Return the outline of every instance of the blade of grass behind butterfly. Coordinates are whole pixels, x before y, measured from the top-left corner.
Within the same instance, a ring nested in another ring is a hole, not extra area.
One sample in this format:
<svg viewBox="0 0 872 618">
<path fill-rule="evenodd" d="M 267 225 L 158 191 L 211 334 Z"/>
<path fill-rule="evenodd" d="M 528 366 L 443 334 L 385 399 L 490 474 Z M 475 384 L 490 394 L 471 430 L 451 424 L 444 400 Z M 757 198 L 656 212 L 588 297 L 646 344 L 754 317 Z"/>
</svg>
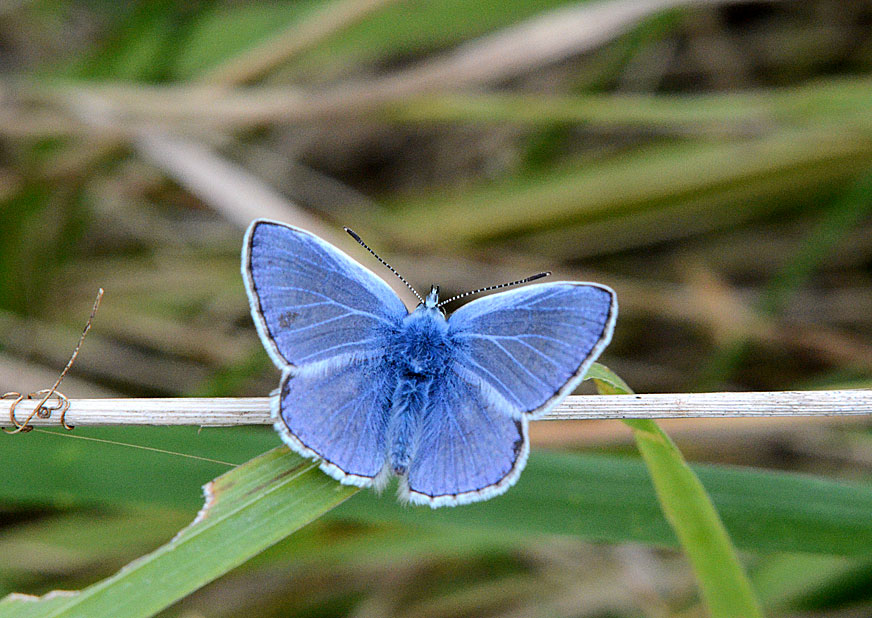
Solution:
<svg viewBox="0 0 872 618">
<path fill-rule="evenodd" d="M 93 618 L 123 616 L 150 616 L 225 573 L 323 514 L 355 493 L 357 488 L 340 485 L 319 470 L 316 463 L 301 458 L 280 446 L 217 478 L 206 486 L 207 502 L 194 521 L 171 541 L 149 554 L 129 564 L 114 575 L 80 591 L 60 597 L 50 594 L 38 599 L 33 597 L 9 596 L 0 601 L 0 617 L 35 615 L 56 617 L 87 616 Z"/>
<path fill-rule="evenodd" d="M 648 468 L 663 512 L 677 536 L 692 565 L 700 586 L 702 598 L 715 618 L 740 616 L 750 618 L 763 615 L 723 524 L 704 488 L 675 445 L 652 419 L 628 419 L 623 421 L 632 428 L 638 448 Z M 586 377 L 593 380 L 600 394 L 632 394 L 633 392 L 623 380 L 603 365 L 594 363 Z"/>
<path fill-rule="evenodd" d="M 846 235 L 867 217 L 872 207 L 872 173 L 867 172 L 849 187 L 845 194 L 836 200 L 822 213 L 820 221 L 810 232 L 795 253 L 784 265 L 776 276 L 772 278 L 756 303 L 756 310 L 765 316 L 774 316 L 781 313 L 794 294 L 810 279 Z M 738 367 L 749 349 L 749 338 L 740 337 L 721 347 L 702 371 L 699 387 L 703 390 L 710 390 L 727 382 Z"/>
<path fill-rule="evenodd" d="M 727 226 L 795 205 L 797 199 L 853 178 L 867 168 L 872 157 L 872 139 L 847 133 L 837 135 L 829 128 L 815 127 L 785 130 L 752 139 L 722 142 L 661 141 L 592 163 L 577 159 L 523 176 L 487 182 L 463 189 L 447 201 L 442 191 L 386 202 L 392 213 L 389 227 L 375 216 L 366 225 L 399 244 L 443 250 L 515 236 L 525 247 L 532 238 L 548 239 L 550 243 L 536 243 L 538 251 L 578 256 L 581 245 L 586 253 L 652 243 L 651 222 L 658 221 L 659 239 Z M 418 240 L 417 231 L 426 227 L 440 232 Z M 634 228 L 614 231 L 616 217 Z M 538 203 L 534 217 L 524 205 Z M 676 167 L 686 171 L 679 175 L 670 174 Z M 742 204 L 741 208 L 726 209 L 726 205 Z"/>
</svg>

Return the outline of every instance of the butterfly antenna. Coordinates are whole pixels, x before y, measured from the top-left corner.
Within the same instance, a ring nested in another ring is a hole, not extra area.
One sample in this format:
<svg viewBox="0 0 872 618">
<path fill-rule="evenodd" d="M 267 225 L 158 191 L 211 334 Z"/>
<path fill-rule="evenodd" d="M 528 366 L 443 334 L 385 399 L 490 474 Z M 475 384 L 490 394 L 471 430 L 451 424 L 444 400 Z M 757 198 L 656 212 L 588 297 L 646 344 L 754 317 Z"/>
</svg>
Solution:
<svg viewBox="0 0 872 618">
<path fill-rule="evenodd" d="M 408 282 L 405 278 L 401 275 L 391 266 L 373 251 L 354 231 L 347 227 L 343 229 L 355 240 L 368 251 L 382 264 L 386 267 L 403 282 L 406 286 L 418 299 L 423 304 L 424 300 L 419 294 Z"/>
<path fill-rule="evenodd" d="M 549 271 L 535 274 L 520 280 L 482 288 L 460 294 L 438 303 L 437 307 L 440 307 L 455 300 L 457 300 L 474 294 L 494 290 L 526 283 L 549 276 L 553 273 Z"/>
</svg>

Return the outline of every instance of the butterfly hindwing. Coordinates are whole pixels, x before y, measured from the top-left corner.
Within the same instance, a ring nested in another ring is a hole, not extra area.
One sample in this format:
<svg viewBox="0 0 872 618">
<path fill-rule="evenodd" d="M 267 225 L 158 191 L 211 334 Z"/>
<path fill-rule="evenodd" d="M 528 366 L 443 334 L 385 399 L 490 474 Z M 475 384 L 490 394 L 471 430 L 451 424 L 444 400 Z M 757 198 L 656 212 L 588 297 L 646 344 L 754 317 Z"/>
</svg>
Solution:
<svg viewBox="0 0 872 618">
<path fill-rule="evenodd" d="M 458 371 L 467 379 L 481 384 L 484 391 L 498 401 L 503 401 L 515 416 L 543 414 L 573 390 L 589 367 L 610 341 L 617 313 L 615 294 L 610 288 L 597 284 L 566 282 L 533 285 L 481 298 L 462 307 L 449 318 L 449 332 L 458 346 Z"/>
<path fill-rule="evenodd" d="M 321 467 L 325 472 L 347 484 L 369 486 L 384 466 L 386 455 L 386 438 L 389 402 L 388 398 L 393 386 L 390 368 L 382 358 L 355 361 L 339 368 L 331 368 L 329 372 L 300 370 L 292 372 L 286 371 L 282 380 L 279 397 L 273 399 L 275 426 L 285 442 L 301 454 L 322 459 Z"/>
<path fill-rule="evenodd" d="M 384 281 L 336 248 L 310 233 L 285 224 L 266 220 L 256 220 L 248 229 L 243 248 L 242 271 L 248 292 L 255 324 L 273 361 L 281 368 L 357 356 L 366 357 L 383 348 L 384 338 L 408 312 L 403 303 Z"/>
<path fill-rule="evenodd" d="M 527 418 L 512 418 L 510 410 L 499 409 L 499 405 L 485 397 L 478 386 L 469 383 L 453 371 L 446 371 L 443 380 L 433 383 L 429 398 L 430 404 L 420 419 L 418 442 L 414 445 L 413 456 L 406 481 L 407 486 L 401 489 L 401 496 L 416 504 L 426 504 L 434 507 L 461 504 L 484 500 L 504 492 L 516 481 L 526 462 L 528 453 Z"/>
</svg>

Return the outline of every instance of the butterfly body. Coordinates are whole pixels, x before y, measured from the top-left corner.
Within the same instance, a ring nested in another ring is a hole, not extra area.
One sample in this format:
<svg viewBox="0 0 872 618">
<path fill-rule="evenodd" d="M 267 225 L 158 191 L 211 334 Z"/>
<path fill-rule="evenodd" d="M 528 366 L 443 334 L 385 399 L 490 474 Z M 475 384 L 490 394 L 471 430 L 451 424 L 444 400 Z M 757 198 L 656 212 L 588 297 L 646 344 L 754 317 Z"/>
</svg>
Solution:
<svg viewBox="0 0 872 618">
<path fill-rule="evenodd" d="M 422 417 L 426 417 L 432 406 L 434 396 L 438 396 L 438 391 L 435 387 L 445 380 L 445 376 L 453 361 L 453 353 L 458 345 L 449 337 L 449 325 L 443 313 L 438 307 L 438 287 L 433 286 L 429 295 L 416 309 L 403 319 L 400 329 L 391 342 L 388 362 L 394 366 L 397 382 L 392 399 L 389 426 L 389 469 L 395 475 L 401 477 L 406 475 L 416 447 L 416 439 L 420 434 Z"/>
<path fill-rule="evenodd" d="M 270 356 L 282 371 L 282 381 L 272 406 L 275 427 L 285 442 L 302 455 L 320 459 L 322 469 L 345 484 L 381 488 L 392 475 L 399 477 L 399 495 L 404 500 L 433 507 L 480 501 L 504 492 L 517 480 L 528 456 L 527 421 L 547 413 L 581 381 L 585 372 L 610 339 L 617 311 L 613 292 L 603 285 L 571 282 L 532 285 L 474 300 L 446 318 L 439 306 L 436 286 L 411 313 L 383 281 L 330 244 L 307 232 L 277 222 L 258 220 L 249 227 L 243 249 L 243 272 L 257 329 Z"/>
</svg>

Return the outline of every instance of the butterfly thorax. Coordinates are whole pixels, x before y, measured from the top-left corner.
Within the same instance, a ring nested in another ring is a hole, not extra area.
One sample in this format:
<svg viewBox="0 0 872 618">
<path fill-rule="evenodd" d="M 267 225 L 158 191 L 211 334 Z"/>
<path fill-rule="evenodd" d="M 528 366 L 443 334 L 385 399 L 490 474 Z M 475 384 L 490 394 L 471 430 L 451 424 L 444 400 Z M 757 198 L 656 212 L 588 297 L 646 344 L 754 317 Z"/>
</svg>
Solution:
<svg viewBox="0 0 872 618">
<path fill-rule="evenodd" d="M 404 319 L 397 334 L 393 354 L 396 365 L 400 370 L 400 375 L 410 377 L 431 378 L 441 373 L 445 365 L 448 347 L 448 322 L 439 309 L 422 304 Z"/>
</svg>

